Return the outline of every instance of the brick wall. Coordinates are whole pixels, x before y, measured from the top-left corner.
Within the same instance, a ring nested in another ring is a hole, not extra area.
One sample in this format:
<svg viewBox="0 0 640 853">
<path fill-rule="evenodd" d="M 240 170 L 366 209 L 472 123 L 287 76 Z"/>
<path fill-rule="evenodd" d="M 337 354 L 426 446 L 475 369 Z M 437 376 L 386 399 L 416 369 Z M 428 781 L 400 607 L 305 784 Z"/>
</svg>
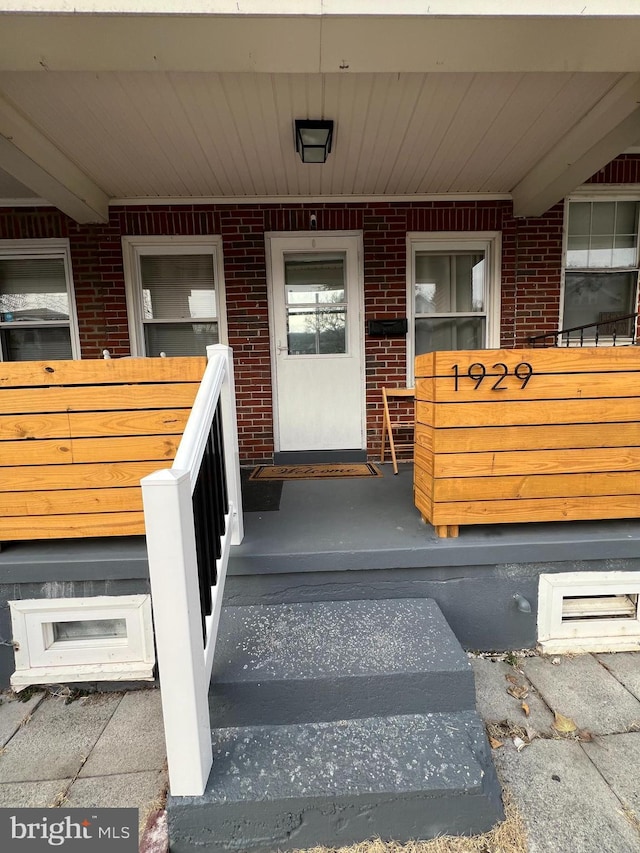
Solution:
<svg viewBox="0 0 640 853">
<path fill-rule="evenodd" d="M 511 202 L 435 202 L 423 203 L 392 203 L 244 205 L 111 208 L 108 225 L 78 225 L 52 208 L 0 210 L 0 239 L 69 237 L 83 358 L 97 358 L 107 346 L 116 357 L 129 354 L 129 344 L 121 240 L 124 235 L 222 235 L 229 339 L 236 358 L 239 423 L 242 459 L 253 462 L 269 460 L 273 451 L 273 431 L 266 267 L 264 232 L 308 230 L 310 213 L 316 213 L 318 230 L 358 230 L 364 235 L 365 318 L 406 316 L 406 232 L 501 231 L 502 240 L 501 346 L 523 346 L 530 335 L 557 329 L 560 302 L 563 205 L 558 205 L 538 219 L 513 219 Z M 405 339 L 365 338 L 368 438 L 370 451 L 377 451 L 380 425 L 380 388 L 384 385 L 403 385 L 406 376 Z M 593 177 L 594 182 L 640 181 L 640 157 L 622 157 Z"/>
</svg>

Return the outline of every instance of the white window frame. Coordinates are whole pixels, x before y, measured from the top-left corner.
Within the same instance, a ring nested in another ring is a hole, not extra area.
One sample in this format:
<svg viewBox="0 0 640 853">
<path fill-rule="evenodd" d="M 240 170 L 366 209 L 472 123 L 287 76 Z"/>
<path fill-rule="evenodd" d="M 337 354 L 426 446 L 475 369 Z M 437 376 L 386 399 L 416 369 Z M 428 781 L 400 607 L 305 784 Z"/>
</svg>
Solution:
<svg viewBox="0 0 640 853">
<path fill-rule="evenodd" d="M 7 240 L 0 240 L 0 259 L 20 259 L 59 258 L 63 260 L 69 306 L 69 321 L 32 321 L 20 323 L 20 328 L 42 328 L 69 327 L 72 356 L 73 359 L 81 359 L 81 353 L 71 259 L 70 244 L 68 239 L 48 238 L 41 239 Z M 0 349 L 0 362 L 5 361 Z M 2 323 L 2 328 L 7 328 L 10 324 Z"/>
<path fill-rule="evenodd" d="M 501 232 L 408 232 L 406 240 L 407 249 L 406 282 L 408 331 L 407 338 L 407 387 L 414 387 L 415 333 L 415 278 L 416 254 L 421 251 L 442 253 L 483 252 L 487 261 L 487 296 L 485 344 L 486 348 L 499 348 L 500 343 L 501 279 Z M 468 316 L 477 316 L 480 312 L 471 312 Z"/>
<path fill-rule="evenodd" d="M 539 646 L 544 653 L 596 652 L 640 650 L 640 607 L 636 606 L 635 618 L 563 619 L 563 599 L 567 597 L 594 598 L 592 614 L 597 615 L 599 603 L 596 597 L 606 595 L 640 595 L 640 577 L 638 572 L 575 572 L 555 574 L 541 574 L 539 578 L 538 616 L 537 622 Z M 602 602 L 603 607 L 607 607 L 607 602 Z"/>
<path fill-rule="evenodd" d="M 16 669 L 11 678 L 11 686 L 17 690 L 33 684 L 60 683 L 84 681 L 152 680 L 155 660 L 150 594 L 63 599 L 30 599 L 9 601 L 11 616 Z M 124 620 L 126 624 L 126 637 L 99 638 L 90 637 L 68 641 L 54 641 L 53 624 L 58 622 L 108 620 Z"/>
<path fill-rule="evenodd" d="M 569 206 L 572 202 L 608 202 L 629 201 L 640 203 L 640 188 L 633 184 L 627 188 L 619 188 L 615 190 L 609 187 L 604 187 L 599 190 L 590 186 L 577 191 L 566 197 L 564 202 L 562 244 L 561 289 L 560 297 L 558 330 L 561 331 L 564 325 L 565 289 L 566 273 L 581 272 L 632 272 L 640 268 L 640 233 L 638 234 L 637 265 L 632 268 L 583 268 L 567 266 Z M 635 310 L 638 313 L 640 301 L 640 273 L 636 277 Z M 612 344 L 612 339 L 607 336 L 599 336 L 598 346 L 608 346 L 608 339 Z M 580 345 L 580 341 L 576 338 L 575 345 Z M 624 336 L 617 336 L 617 342 Z M 586 342 L 592 338 L 584 338 Z M 640 231 L 640 217 L 639 219 L 639 233 Z"/>
<path fill-rule="evenodd" d="M 228 344 L 228 339 L 222 237 L 217 235 L 195 236 L 175 236 L 155 235 L 146 237 L 128 236 L 122 238 L 123 256 L 131 353 L 132 356 L 146 356 L 140 266 L 140 256 L 147 255 L 210 254 L 213 260 L 214 280 L 217 316 L 215 320 L 218 328 L 218 339 L 220 344 Z M 192 323 L 207 323 L 207 318 L 193 318 Z M 171 323 L 170 319 L 164 319 L 163 323 Z M 158 352 L 149 354 L 157 357 Z M 183 318 L 180 322 L 189 322 Z"/>
</svg>

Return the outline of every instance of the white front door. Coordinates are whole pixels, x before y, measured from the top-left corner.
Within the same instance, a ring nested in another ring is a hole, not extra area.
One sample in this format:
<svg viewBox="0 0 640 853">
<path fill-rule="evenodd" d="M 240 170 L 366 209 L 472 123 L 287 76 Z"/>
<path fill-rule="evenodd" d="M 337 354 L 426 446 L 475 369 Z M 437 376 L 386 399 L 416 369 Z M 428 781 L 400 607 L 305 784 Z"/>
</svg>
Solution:
<svg viewBox="0 0 640 853">
<path fill-rule="evenodd" d="M 274 388 L 274 415 L 276 451 L 285 452 L 301 451 L 360 450 L 365 447 L 365 401 L 362 350 L 363 345 L 361 239 L 359 235 L 334 235 L 307 233 L 295 235 L 267 235 L 267 254 L 270 259 L 271 323 Z"/>
</svg>

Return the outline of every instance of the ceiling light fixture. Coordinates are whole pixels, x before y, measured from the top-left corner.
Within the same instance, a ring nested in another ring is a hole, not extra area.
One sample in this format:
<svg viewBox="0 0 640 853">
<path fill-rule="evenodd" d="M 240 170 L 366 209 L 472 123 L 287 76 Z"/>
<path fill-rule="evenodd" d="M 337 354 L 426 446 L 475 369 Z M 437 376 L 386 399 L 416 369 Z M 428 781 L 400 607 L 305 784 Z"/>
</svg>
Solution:
<svg viewBox="0 0 640 853">
<path fill-rule="evenodd" d="M 303 163 L 324 163 L 331 151 L 334 122 L 330 120 L 310 120 L 295 120 L 295 130 L 296 150 L 299 154 Z"/>
</svg>

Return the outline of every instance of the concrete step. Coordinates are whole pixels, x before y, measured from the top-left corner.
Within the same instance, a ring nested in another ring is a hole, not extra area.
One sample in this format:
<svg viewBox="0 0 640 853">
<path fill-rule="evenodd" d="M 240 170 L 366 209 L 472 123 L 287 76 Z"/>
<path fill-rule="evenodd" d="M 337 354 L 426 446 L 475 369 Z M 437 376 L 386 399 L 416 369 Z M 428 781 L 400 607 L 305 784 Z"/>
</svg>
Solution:
<svg viewBox="0 0 640 853">
<path fill-rule="evenodd" d="M 278 605 L 224 607 L 222 614 L 210 696 L 213 726 L 281 724 L 366 717 L 475 709 L 474 677 L 468 660 L 434 600 L 420 599 L 364 600 L 298 603 Z"/>
<path fill-rule="evenodd" d="M 461 834 L 487 831 L 502 815 L 500 791 L 481 722 L 474 712 L 395 716 L 278 726 L 259 726 L 221 729 L 213 732 L 214 766 L 203 797 L 169 798 L 168 809 L 172 853 L 196 850 L 259 853 L 298 848 L 310 848 L 320 843 L 337 847 L 378 835 L 387 840 L 427 839 L 444 833 Z"/>
</svg>

